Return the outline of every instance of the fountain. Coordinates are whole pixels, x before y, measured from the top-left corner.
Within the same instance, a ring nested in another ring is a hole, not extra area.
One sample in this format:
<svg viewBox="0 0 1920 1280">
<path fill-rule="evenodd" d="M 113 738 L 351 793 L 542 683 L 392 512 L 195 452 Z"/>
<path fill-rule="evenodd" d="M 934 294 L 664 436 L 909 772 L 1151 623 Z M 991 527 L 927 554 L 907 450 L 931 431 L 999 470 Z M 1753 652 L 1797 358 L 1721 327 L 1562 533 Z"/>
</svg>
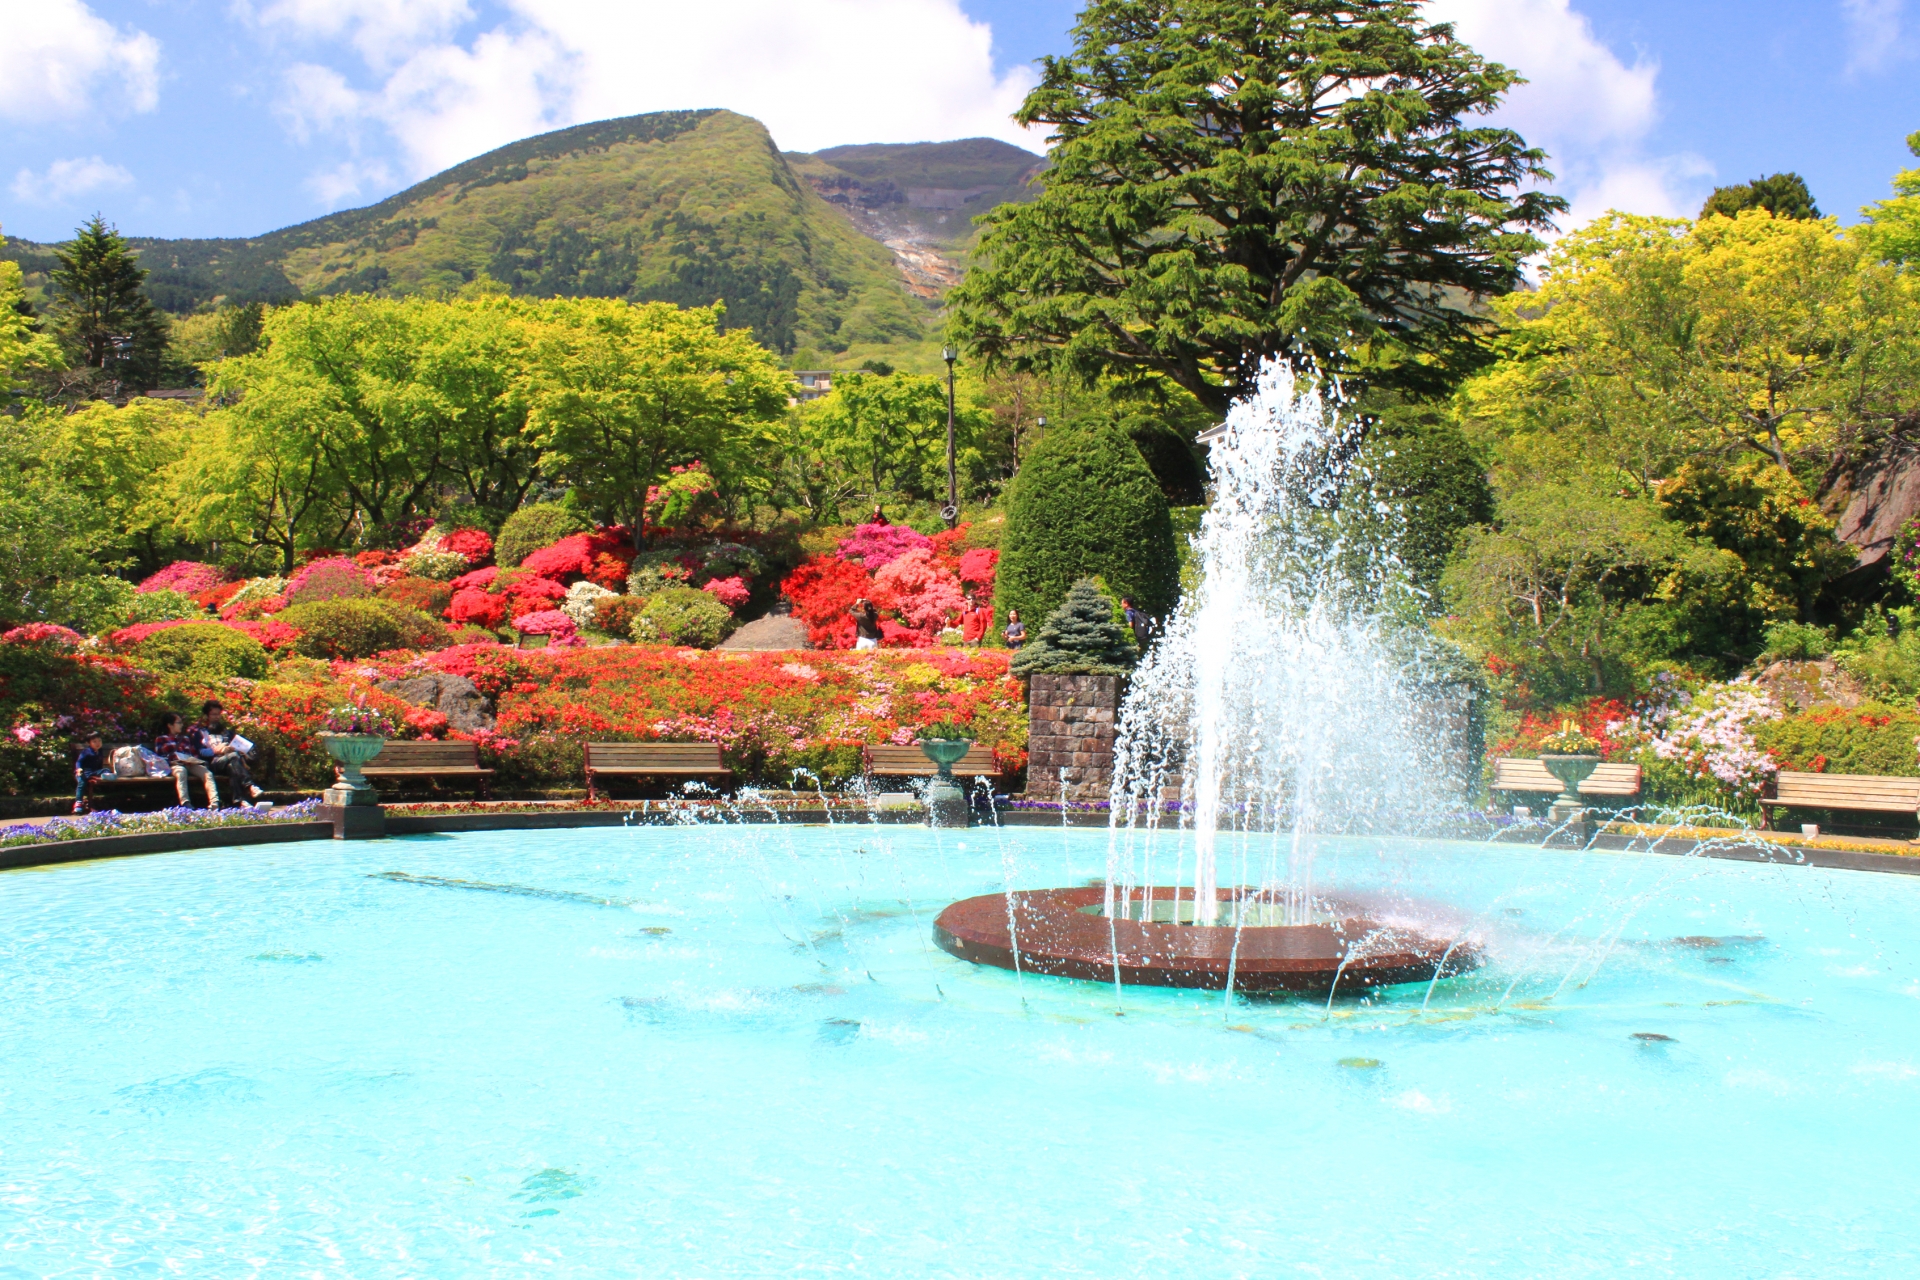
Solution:
<svg viewBox="0 0 1920 1280">
<path fill-rule="evenodd" d="M 1254 396 L 1236 405 L 1211 448 L 1214 497 L 1195 543 L 1202 575 L 1130 682 L 1116 746 L 1107 876 L 1099 887 L 983 895 L 950 905 L 935 922 L 938 945 L 967 960 L 1042 973 L 1149 985 L 1308 991 L 1431 980 L 1475 967 L 1480 953 L 1465 921 L 1432 904 L 1327 893 L 1314 883 L 1314 851 L 1326 837 L 1408 831 L 1452 797 L 1414 594 L 1389 549 L 1396 512 L 1372 499 L 1354 465 L 1358 432 L 1323 388 L 1269 362 Z M 1175 796 L 1180 823 L 1192 830 L 1195 861 L 1190 885 L 1155 885 L 1151 836 Z M 1230 883 L 1222 884 L 1222 854 L 1238 853 Z"/>
</svg>

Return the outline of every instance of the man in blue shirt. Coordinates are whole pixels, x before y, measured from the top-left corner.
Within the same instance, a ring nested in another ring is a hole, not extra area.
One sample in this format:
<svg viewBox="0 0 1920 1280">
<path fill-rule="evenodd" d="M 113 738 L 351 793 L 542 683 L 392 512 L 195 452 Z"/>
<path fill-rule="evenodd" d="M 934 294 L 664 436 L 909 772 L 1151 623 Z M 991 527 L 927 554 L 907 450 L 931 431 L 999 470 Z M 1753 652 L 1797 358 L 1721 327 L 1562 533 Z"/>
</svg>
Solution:
<svg viewBox="0 0 1920 1280">
<path fill-rule="evenodd" d="M 114 776 L 104 752 L 102 734 L 96 731 L 87 736 L 76 762 L 76 787 L 73 812 L 79 814 L 87 811 L 86 798 L 86 788 L 90 781 Z"/>
</svg>

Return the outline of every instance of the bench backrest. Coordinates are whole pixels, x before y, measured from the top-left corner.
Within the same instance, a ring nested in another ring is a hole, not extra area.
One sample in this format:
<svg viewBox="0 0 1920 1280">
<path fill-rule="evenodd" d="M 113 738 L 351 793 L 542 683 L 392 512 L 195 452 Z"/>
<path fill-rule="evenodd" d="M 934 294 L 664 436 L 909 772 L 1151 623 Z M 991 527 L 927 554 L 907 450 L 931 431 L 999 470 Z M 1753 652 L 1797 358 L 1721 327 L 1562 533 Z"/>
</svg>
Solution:
<svg viewBox="0 0 1920 1280">
<path fill-rule="evenodd" d="M 1492 789 L 1499 791 L 1560 793 L 1563 786 L 1539 759 L 1496 758 Z M 1578 793 L 1586 796 L 1622 798 L 1638 795 L 1642 784 L 1642 768 L 1637 764 L 1603 761 L 1581 785 Z"/>
<path fill-rule="evenodd" d="M 451 740 L 447 741 L 388 741 L 374 758 L 363 767 L 370 770 L 390 769 L 477 768 L 479 763 L 476 744 L 470 741 Z"/>
<path fill-rule="evenodd" d="M 618 743 L 588 743 L 585 748 L 587 767 L 597 770 L 632 770 L 703 771 L 726 772 L 719 744 L 708 743 L 622 742 Z"/>
<path fill-rule="evenodd" d="M 907 746 L 876 745 L 866 748 L 867 771 L 875 774 L 897 776 L 930 776 L 937 772 L 937 767 L 917 745 Z M 990 747 L 975 743 L 952 768 L 954 774 L 962 776 L 982 776 L 997 775 L 1000 771 Z"/>
<path fill-rule="evenodd" d="M 1787 806 L 1862 811 L 1920 813 L 1920 778 L 1794 772 L 1782 771 L 1777 775 L 1775 804 Z"/>
</svg>

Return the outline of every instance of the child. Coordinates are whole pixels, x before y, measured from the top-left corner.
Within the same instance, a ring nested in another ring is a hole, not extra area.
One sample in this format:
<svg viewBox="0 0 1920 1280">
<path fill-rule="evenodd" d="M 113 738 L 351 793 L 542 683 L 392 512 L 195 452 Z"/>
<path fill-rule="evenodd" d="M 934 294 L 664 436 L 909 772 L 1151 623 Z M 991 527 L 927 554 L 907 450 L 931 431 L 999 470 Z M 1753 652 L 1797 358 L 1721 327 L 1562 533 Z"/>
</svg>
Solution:
<svg viewBox="0 0 1920 1280">
<path fill-rule="evenodd" d="M 76 789 L 72 813 L 79 814 L 87 812 L 86 789 L 89 782 L 97 779 L 114 777 L 114 772 L 110 766 L 104 752 L 102 735 L 96 731 L 88 735 L 78 756 L 75 769 Z"/>
</svg>

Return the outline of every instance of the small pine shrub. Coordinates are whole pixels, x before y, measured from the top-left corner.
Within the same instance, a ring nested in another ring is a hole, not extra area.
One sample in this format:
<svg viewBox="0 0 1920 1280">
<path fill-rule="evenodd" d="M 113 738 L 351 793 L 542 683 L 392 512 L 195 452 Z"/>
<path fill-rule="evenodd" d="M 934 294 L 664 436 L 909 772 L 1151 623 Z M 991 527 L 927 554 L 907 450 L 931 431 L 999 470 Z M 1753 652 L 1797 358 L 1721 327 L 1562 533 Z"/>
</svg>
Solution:
<svg viewBox="0 0 1920 1280">
<path fill-rule="evenodd" d="M 216 684 L 233 677 L 258 680 L 268 676 L 269 653 L 259 641 L 219 623 L 207 622 L 174 627 L 155 633 L 134 647 L 133 659 L 145 669 L 193 683 Z"/>
<path fill-rule="evenodd" d="M 1114 592 L 1157 618 L 1169 614 L 1178 600 L 1178 557 L 1168 505 L 1160 486 L 1128 437 L 1109 428 L 1060 429 L 1045 436 L 1026 459 L 1013 486 L 997 568 L 995 605 L 1001 621 L 1015 608 L 1027 622 L 1048 617 L 1080 579 L 1098 577 Z"/>
<path fill-rule="evenodd" d="M 516 510 L 503 524 L 493 549 L 495 563 L 506 568 L 518 567 L 527 556 L 573 534 L 586 531 L 589 523 L 562 503 L 541 503 Z"/>
<path fill-rule="evenodd" d="M 381 599 L 341 599 L 294 605 L 278 614 L 276 619 L 302 632 L 294 647 L 301 656 L 331 659 L 359 659 L 389 650 L 441 648 L 448 644 L 447 628 L 430 616 L 395 602 Z"/>
<path fill-rule="evenodd" d="M 650 599 L 634 621 L 631 634 L 636 641 L 710 649 L 732 631 L 733 617 L 727 607 L 703 590 L 685 587 L 668 587 Z"/>
<path fill-rule="evenodd" d="M 1038 633 L 1012 658 L 1010 673 L 1023 678 L 1037 673 L 1125 675 L 1133 668 L 1138 652 L 1126 628 L 1115 620 L 1116 605 L 1089 579 L 1075 583 L 1060 606 L 1047 616 Z"/>
</svg>

